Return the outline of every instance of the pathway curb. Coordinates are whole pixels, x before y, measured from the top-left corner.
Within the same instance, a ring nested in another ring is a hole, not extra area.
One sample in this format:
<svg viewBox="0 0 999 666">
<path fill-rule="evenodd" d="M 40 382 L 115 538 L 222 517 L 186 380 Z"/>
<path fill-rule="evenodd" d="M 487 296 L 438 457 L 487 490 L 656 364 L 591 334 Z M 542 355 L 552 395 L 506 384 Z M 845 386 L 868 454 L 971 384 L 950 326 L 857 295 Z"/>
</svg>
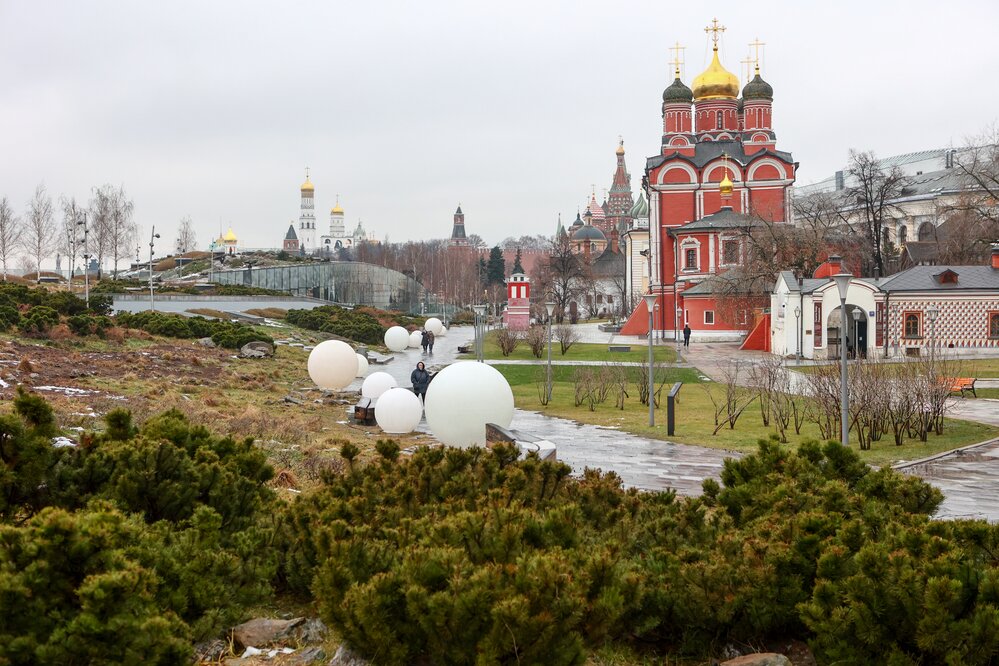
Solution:
<svg viewBox="0 0 999 666">
<path fill-rule="evenodd" d="M 953 455 L 958 454 L 981 447 L 999 442 L 999 436 L 988 440 L 951 450 L 938 453 L 921 459 L 893 464 L 891 468 L 898 471 L 904 470 L 909 468 L 928 463 Z"/>
</svg>

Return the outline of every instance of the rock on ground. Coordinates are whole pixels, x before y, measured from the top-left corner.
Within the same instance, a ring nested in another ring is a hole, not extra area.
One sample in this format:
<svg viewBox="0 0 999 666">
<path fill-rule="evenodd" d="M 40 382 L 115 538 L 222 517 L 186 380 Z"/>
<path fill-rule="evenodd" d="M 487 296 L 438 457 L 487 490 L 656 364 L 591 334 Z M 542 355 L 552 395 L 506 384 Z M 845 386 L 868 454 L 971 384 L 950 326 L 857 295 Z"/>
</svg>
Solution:
<svg viewBox="0 0 999 666">
<path fill-rule="evenodd" d="M 345 646 L 341 645 L 338 649 L 327 666 L 369 666 L 369 662 L 357 655 Z"/>
<path fill-rule="evenodd" d="M 776 653 L 758 653 L 738 657 L 722 662 L 720 666 L 793 666 L 791 661 L 786 656 Z"/>
<path fill-rule="evenodd" d="M 282 620 L 266 618 L 255 618 L 233 628 L 232 633 L 234 641 L 242 647 L 261 647 L 273 644 L 292 637 L 292 633 L 294 629 L 305 622 L 304 616 L 287 620 Z"/>
<path fill-rule="evenodd" d="M 269 343 L 261 341 L 253 341 L 242 346 L 239 355 L 244 358 L 262 358 L 274 356 L 274 347 Z"/>
</svg>

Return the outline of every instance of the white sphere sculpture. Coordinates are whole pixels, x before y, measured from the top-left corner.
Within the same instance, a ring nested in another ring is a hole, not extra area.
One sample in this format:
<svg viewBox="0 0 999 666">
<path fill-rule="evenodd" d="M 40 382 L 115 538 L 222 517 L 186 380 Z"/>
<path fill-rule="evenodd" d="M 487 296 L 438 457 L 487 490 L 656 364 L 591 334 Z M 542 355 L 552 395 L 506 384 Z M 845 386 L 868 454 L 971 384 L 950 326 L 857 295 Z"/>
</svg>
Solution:
<svg viewBox="0 0 999 666">
<path fill-rule="evenodd" d="M 413 331 L 409 336 L 408 346 L 412 348 L 416 348 L 421 347 L 422 339 L 422 331 Z"/>
<path fill-rule="evenodd" d="M 439 318 L 433 317 L 427 319 L 424 326 L 424 329 L 432 333 L 436 336 L 441 334 L 441 329 L 443 328 L 443 324 Z"/>
<path fill-rule="evenodd" d="M 375 411 L 375 418 L 377 423 L 386 434 L 400 434 L 412 432 L 419 424 L 423 411 L 423 407 L 419 398 L 409 389 L 395 387 L 388 390 L 378 399 Z"/>
<path fill-rule="evenodd" d="M 409 334 L 406 329 L 400 326 L 392 326 L 384 333 L 384 343 L 392 352 L 400 352 L 406 349 L 409 344 Z"/>
<path fill-rule="evenodd" d="M 440 332 L 435 334 L 438 337 L 446 337 L 448 330 L 445 326 L 442 325 L 441 328 Z"/>
<path fill-rule="evenodd" d="M 505 428 L 509 426 L 513 418 L 514 402 L 512 391 L 507 381 L 500 372 L 488 365 L 471 361 L 465 361 L 452 364 L 437 374 L 429 386 L 425 399 L 425 411 L 428 424 L 435 437 L 446 445 L 460 447 L 483 446 L 485 442 L 485 423 L 493 423 Z"/>
<path fill-rule="evenodd" d="M 356 352 L 347 343 L 336 340 L 327 340 L 317 345 L 310 353 L 307 364 L 309 375 L 316 385 L 325 389 L 339 390 L 348 386 L 358 373 L 358 361 Z"/>
<path fill-rule="evenodd" d="M 399 386 L 394 377 L 383 371 L 373 373 L 366 378 L 362 384 L 361 392 L 363 397 L 374 399 L 379 399 L 386 391 Z"/>
<path fill-rule="evenodd" d="M 356 377 L 360 378 L 365 376 L 368 372 L 369 364 L 365 356 L 358 354 L 357 355 L 358 368 L 357 372 Z"/>
</svg>

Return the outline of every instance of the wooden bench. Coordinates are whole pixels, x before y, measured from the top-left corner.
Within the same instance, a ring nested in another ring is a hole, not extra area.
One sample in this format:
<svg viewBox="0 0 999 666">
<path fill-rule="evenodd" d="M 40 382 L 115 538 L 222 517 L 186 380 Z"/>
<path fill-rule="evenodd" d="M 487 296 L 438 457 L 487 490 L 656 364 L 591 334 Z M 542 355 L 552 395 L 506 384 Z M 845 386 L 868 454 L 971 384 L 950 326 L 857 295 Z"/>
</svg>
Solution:
<svg viewBox="0 0 999 666">
<path fill-rule="evenodd" d="M 965 397 L 965 392 L 970 391 L 977 399 L 977 395 L 975 389 L 976 378 L 955 378 L 952 383 L 950 388 L 950 392 L 960 392 L 962 398 Z"/>
<path fill-rule="evenodd" d="M 375 425 L 375 408 L 372 399 L 364 397 L 355 405 L 354 412 L 354 416 L 356 423 L 363 425 Z"/>
<path fill-rule="evenodd" d="M 608 345 L 608 352 L 630 352 L 632 347 L 628 345 Z"/>
</svg>

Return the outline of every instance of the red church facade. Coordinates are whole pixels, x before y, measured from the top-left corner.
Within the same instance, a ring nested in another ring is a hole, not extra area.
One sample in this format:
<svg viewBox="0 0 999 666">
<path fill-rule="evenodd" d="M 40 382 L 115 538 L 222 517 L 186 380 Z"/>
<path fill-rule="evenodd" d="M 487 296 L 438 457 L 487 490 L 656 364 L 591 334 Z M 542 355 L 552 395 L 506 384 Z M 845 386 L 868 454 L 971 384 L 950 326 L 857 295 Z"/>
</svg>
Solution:
<svg viewBox="0 0 999 666">
<path fill-rule="evenodd" d="M 658 295 L 654 324 L 656 334 L 671 336 L 687 322 L 700 339 L 738 339 L 754 323 L 750 307 L 721 306 L 709 279 L 738 268 L 746 253 L 746 229 L 762 222 L 789 223 L 792 219 L 790 194 L 797 166 L 790 153 L 778 150 L 772 123 L 773 88 L 760 77 L 758 65 L 754 77 L 740 92 L 738 79 L 720 64 L 716 42 L 709 67 L 687 87 L 681 80 L 678 66 L 675 81 L 663 92 L 663 134 L 660 154 L 647 159 L 643 183 L 649 198 L 652 258 L 650 292 Z M 644 334 L 648 331 L 648 312 L 642 302 L 621 333 Z"/>
</svg>

